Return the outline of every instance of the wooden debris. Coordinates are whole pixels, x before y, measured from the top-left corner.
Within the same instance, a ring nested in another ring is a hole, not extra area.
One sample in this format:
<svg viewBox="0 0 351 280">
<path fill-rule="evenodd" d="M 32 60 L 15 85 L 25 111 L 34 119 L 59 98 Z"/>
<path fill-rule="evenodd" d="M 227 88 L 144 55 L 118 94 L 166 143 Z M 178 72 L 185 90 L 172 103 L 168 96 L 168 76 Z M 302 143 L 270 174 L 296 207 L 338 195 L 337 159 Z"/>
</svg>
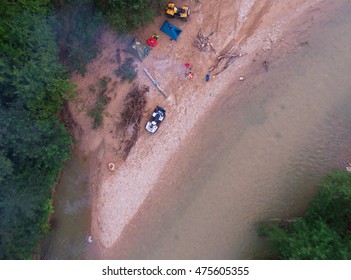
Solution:
<svg viewBox="0 0 351 280">
<path fill-rule="evenodd" d="M 224 66 L 217 72 L 214 75 L 214 77 L 221 73 L 222 72 L 230 66 L 234 61 L 243 56 L 247 54 L 248 53 L 241 53 L 233 55 L 229 53 L 232 51 L 233 47 L 227 52 L 228 53 L 221 54 L 217 57 L 217 61 L 215 65 L 214 65 L 209 68 L 209 72 L 211 72 L 219 67 L 220 63 L 221 65 L 223 61 L 224 62 Z"/>
<path fill-rule="evenodd" d="M 143 69 L 146 74 L 153 83 L 162 94 L 163 94 L 165 98 L 168 98 L 168 96 L 161 86 L 158 83 L 152 76 L 146 68 Z"/>
<path fill-rule="evenodd" d="M 197 38 L 193 40 L 193 45 L 198 48 L 201 52 L 210 51 L 216 52 L 211 42 L 210 41 L 210 36 L 211 36 L 215 33 L 213 32 L 210 33 L 206 36 L 204 35 L 202 31 L 202 29 L 200 29 L 197 35 Z"/>
<path fill-rule="evenodd" d="M 127 95 L 124 99 L 124 108 L 120 116 L 120 121 L 117 127 L 118 133 L 122 138 L 121 142 L 122 156 L 124 160 L 127 158 L 132 148 L 136 142 L 138 138 L 140 128 L 140 124 L 142 117 L 146 104 L 146 94 L 148 91 L 148 86 L 135 86 Z"/>
</svg>

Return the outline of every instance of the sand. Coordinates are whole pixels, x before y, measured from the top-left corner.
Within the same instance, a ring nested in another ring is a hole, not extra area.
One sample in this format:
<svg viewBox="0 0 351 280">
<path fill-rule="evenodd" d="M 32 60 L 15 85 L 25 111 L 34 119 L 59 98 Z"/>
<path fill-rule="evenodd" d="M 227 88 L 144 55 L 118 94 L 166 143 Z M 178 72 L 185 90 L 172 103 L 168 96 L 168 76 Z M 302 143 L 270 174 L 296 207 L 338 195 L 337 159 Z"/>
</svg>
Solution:
<svg viewBox="0 0 351 280">
<path fill-rule="evenodd" d="M 113 72 L 117 67 L 116 50 L 126 47 L 111 31 L 106 30 L 101 39 L 103 50 L 100 56 L 91 63 L 85 76 L 75 75 L 71 80 L 77 84 L 78 99 L 69 105 L 73 118 L 81 128 L 80 133 L 75 133 L 80 149 L 93 156 L 91 183 L 93 191 L 92 224 L 92 238 L 102 249 L 107 250 L 115 244 L 128 224 L 138 212 L 160 177 L 165 168 L 172 169 L 171 158 L 179 152 L 200 119 L 205 117 L 211 106 L 223 96 L 234 81 L 245 83 L 250 80 L 249 71 L 253 61 L 259 60 L 261 55 L 282 48 L 290 48 L 299 43 L 298 35 L 294 37 L 296 41 L 285 41 L 285 33 L 302 31 L 293 29 L 294 23 L 304 21 L 309 25 L 313 20 L 312 15 L 321 12 L 320 7 L 328 1 L 322 0 L 293 0 L 289 1 L 259 0 L 232 1 L 220 0 L 217 1 L 187 1 L 192 13 L 189 21 L 185 23 L 175 19 L 170 21 L 184 30 L 177 41 L 170 41 L 166 35 L 161 32 L 158 46 L 153 49 L 149 57 L 139 64 L 138 83 L 150 86 L 147 108 L 142 123 L 143 127 L 155 105 L 161 105 L 167 110 L 166 118 L 156 135 L 150 134 L 141 127 L 140 137 L 126 160 L 122 161 L 117 125 L 123 105 L 122 100 L 130 88 L 131 84 L 121 84 Z M 94 96 L 88 88 L 104 76 L 112 77 L 109 83 L 109 96 L 111 100 L 108 106 L 103 128 L 98 130 L 91 129 L 91 121 L 85 112 L 94 101 Z M 205 82 L 205 76 L 209 67 L 214 64 L 218 55 L 227 51 L 235 46 L 233 54 L 245 54 L 215 78 L 212 76 L 209 82 Z M 191 44 L 200 28 L 207 34 L 214 32 L 211 38 L 215 52 L 201 52 Z M 165 19 L 163 14 L 151 25 L 132 35 L 144 42 L 152 34 L 157 32 Z M 167 99 L 155 88 L 143 72 L 142 68 L 147 68 L 169 95 Z M 184 66 L 186 62 L 190 63 L 195 76 L 193 80 L 186 79 L 184 75 Z M 116 171 L 110 172 L 107 166 L 110 161 L 116 164 Z M 128 56 L 121 52 L 122 59 Z"/>
</svg>

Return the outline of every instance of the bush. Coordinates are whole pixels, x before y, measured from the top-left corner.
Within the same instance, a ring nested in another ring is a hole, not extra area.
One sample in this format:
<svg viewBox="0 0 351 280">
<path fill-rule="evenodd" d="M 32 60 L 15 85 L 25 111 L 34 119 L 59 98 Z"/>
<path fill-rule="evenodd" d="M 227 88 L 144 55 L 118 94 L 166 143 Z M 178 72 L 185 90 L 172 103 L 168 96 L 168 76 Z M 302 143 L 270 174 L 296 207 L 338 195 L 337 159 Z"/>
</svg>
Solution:
<svg viewBox="0 0 351 280">
<path fill-rule="evenodd" d="M 111 79 L 107 77 L 103 77 L 103 78 L 99 80 L 98 87 L 99 89 L 97 93 L 97 96 L 95 104 L 87 111 L 87 115 L 92 118 L 93 122 L 93 129 L 95 129 L 103 127 L 103 117 L 106 106 L 109 103 L 110 99 L 106 96 L 107 86 Z M 90 86 L 90 90 L 94 93 L 95 93 L 95 88 Z"/>
<path fill-rule="evenodd" d="M 105 95 L 103 94 L 99 94 L 101 95 L 98 95 L 96 102 L 93 107 L 92 107 L 87 111 L 87 115 L 92 118 L 93 122 L 93 128 L 95 129 L 103 127 L 103 116 L 105 108 L 108 103 L 108 101 Z"/>
</svg>

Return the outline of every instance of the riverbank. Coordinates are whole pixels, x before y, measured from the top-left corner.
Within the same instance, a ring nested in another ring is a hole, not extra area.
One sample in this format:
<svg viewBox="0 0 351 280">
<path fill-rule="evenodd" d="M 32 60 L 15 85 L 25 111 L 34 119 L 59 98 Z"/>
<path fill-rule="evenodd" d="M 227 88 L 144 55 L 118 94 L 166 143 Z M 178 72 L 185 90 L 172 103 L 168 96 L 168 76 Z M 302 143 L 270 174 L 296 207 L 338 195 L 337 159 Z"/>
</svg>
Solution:
<svg viewBox="0 0 351 280">
<path fill-rule="evenodd" d="M 249 78 L 250 69 L 253 61 L 263 63 L 260 59 L 261 55 L 283 47 L 292 49 L 303 42 L 299 40 L 300 31 L 292 30 L 296 35 L 291 42 L 285 41 L 284 34 L 299 21 L 309 24 L 313 21 L 312 16 L 319 12 L 318 7 L 327 1 L 311 1 L 307 4 L 302 1 L 294 1 L 288 4 L 271 1 L 242 1 L 234 8 L 225 1 L 218 1 L 211 4 L 198 4 L 193 10 L 192 21 L 178 24 L 184 30 L 178 42 L 170 42 L 164 35 L 160 40 L 159 45 L 143 63 L 139 69 L 139 81 L 145 85 L 151 84 L 142 73 L 141 68 L 146 66 L 170 95 L 166 101 L 151 85 L 148 103 L 150 111 L 157 104 L 166 107 L 168 117 L 157 135 L 150 135 L 143 131 L 138 141 L 126 161 L 116 161 L 116 154 L 113 134 L 115 130 L 113 118 L 118 118 L 114 112 L 102 131 L 94 131 L 90 129 L 91 123 L 83 114 L 73 116 L 83 128 L 80 144 L 88 152 L 94 153 L 97 160 L 92 167 L 93 175 L 93 200 L 92 227 L 93 237 L 102 248 L 108 250 L 118 239 L 126 226 L 133 219 L 159 179 L 164 168 L 172 170 L 171 158 L 176 154 L 179 158 L 179 153 L 184 143 L 188 142 L 196 124 L 205 114 L 216 100 L 225 95 L 233 81 L 246 83 Z M 73 77 L 82 93 L 90 85 L 96 74 L 110 75 L 113 69 L 105 66 L 115 55 L 115 50 L 118 45 L 110 34 L 105 34 L 106 47 L 101 56 L 92 65 L 85 78 Z M 214 64 L 217 55 L 230 49 L 235 43 L 237 47 L 237 53 L 248 53 L 207 84 L 203 81 L 208 68 Z M 217 53 L 201 53 L 190 44 L 195 37 L 201 25 L 205 33 L 216 31 L 212 38 Z M 192 81 L 184 79 L 183 67 L 184 61 L 192 64 L 195 77 Z M 145 40 L 147 35 L 153 33 L 164 19 L 162 16 L 157 22 L 136 36 Z M 109 110 L 117 113 L 123 96 L 117 94 L 109 105 Z M 107 170 L 106 166 L 109 161 L 115 162 L 119 168 L 113 173 Z M 128 91 L 128 85 L 118 86 L 118 92 Z M 98 65 L 102 65 L 105 72 L 98 71 Z M 239 81 L 239 77 L 244 77 L 245 81 Z M 217 11 L 214 17 L 213 10 Z"/>
</svg>

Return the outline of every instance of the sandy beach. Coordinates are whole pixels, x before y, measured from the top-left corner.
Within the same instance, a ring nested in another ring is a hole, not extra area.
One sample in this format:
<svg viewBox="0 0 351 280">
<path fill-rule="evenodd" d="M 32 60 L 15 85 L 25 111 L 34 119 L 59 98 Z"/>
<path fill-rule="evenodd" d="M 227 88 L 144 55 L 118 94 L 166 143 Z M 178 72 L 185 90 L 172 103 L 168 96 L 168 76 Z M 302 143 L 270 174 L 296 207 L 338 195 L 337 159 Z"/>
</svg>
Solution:
<svg viewBox="0 0 351 280">
<path fill-rule="evenodd" d="M 305 42 L 299 41 L 299 32 L 304 31 L 293 29 L 297 26 L 307 28 L 315 15 L 323 13 L 323 8 L 329 4 L 324 0 L 298 0 L 286 1 L 252 0 L 232 1 L 219 0 L 217 1 L 191 1 L 187 3 L 192 9 L 191 19 L 187 23 L 175 20 L 171 22 L 183 29 L 178 41 L 172 41 L 164 34 L 160 34 L 159 44 L 143 62 L 138 64 L 139 72 L 137 82 L 149 86 L 150 90 L 147 94 L 147 111 L 144 115 L 139 139 L 124 162 L 119 149 L 120 140 L 116 124 L 123 106 L 123 98 L 131 88 L 131 84 L 121 84 L 113 72 L 116 68 L 116 50 L 125 47 L 112 32 L 106 31 L 102 36 L 103 49 L 101 55 L 90 64 L 86 76 L 75 75 L 71 80 L 77 84 L 78 99 L 69 104 L 72 117 L 80 128 L 75 133 L 80 149 L 93 157 L 91 168 L 91 184 L 93 196 L 92 219 L 92 234 L 94 242 L 104 251 L 114 246 L 129 223 L 136 215 L 166 169 L 172 170 L 171 159 L 182 151 L 194 131 L 199 120 L 205 117 L 212 105 L 228 92 L 228 87 L 234 83 L 247 83 L 250 79 L 250 68 L 255 60 L 264 67 L 261 57 L 282 48 L 291 49 Z M 87 88 L 105 76 L 111 77 L 110 84 L 114 84 L 109 93 L 111 100 L 108 106 L 103 128 L 98 130 L 91 129 L 91 121 L 86 114 L 86 108 L 95 100 Z M 205 82 L 205 76 L 211 66 L 215 64 L 217 57 L 231 49 L 233 54 L 243 55 L 215 78 L 213 74 L 209 82 Z M 151 136 L 143 127 L 155 105 L 160 105 L 166 109 L 166 119 L 157 133 Z M 204 34 L 214 33 L 210 38 L 215 51 L 201 52 L 191 44 L 201 28 Z M 162 14 L 152 25 L 135 33 L 135 37 L 144 42 L 150 35 L 158 31 L 165 18 Z M 143 72 L 143 68 L 147 68 L 169 95 L 166 100 Z M 186 62 L 190 63 L 195 77 L 191 80 L 185 79 L 183 66 Z M 107 166 L 110 161 L 117 166 L 113 172 L 109 171 Z M 286 33 L 295 34 L 286 40 Z M 128 56 L 123 53 L 122 57 Z"/>
</svg>

